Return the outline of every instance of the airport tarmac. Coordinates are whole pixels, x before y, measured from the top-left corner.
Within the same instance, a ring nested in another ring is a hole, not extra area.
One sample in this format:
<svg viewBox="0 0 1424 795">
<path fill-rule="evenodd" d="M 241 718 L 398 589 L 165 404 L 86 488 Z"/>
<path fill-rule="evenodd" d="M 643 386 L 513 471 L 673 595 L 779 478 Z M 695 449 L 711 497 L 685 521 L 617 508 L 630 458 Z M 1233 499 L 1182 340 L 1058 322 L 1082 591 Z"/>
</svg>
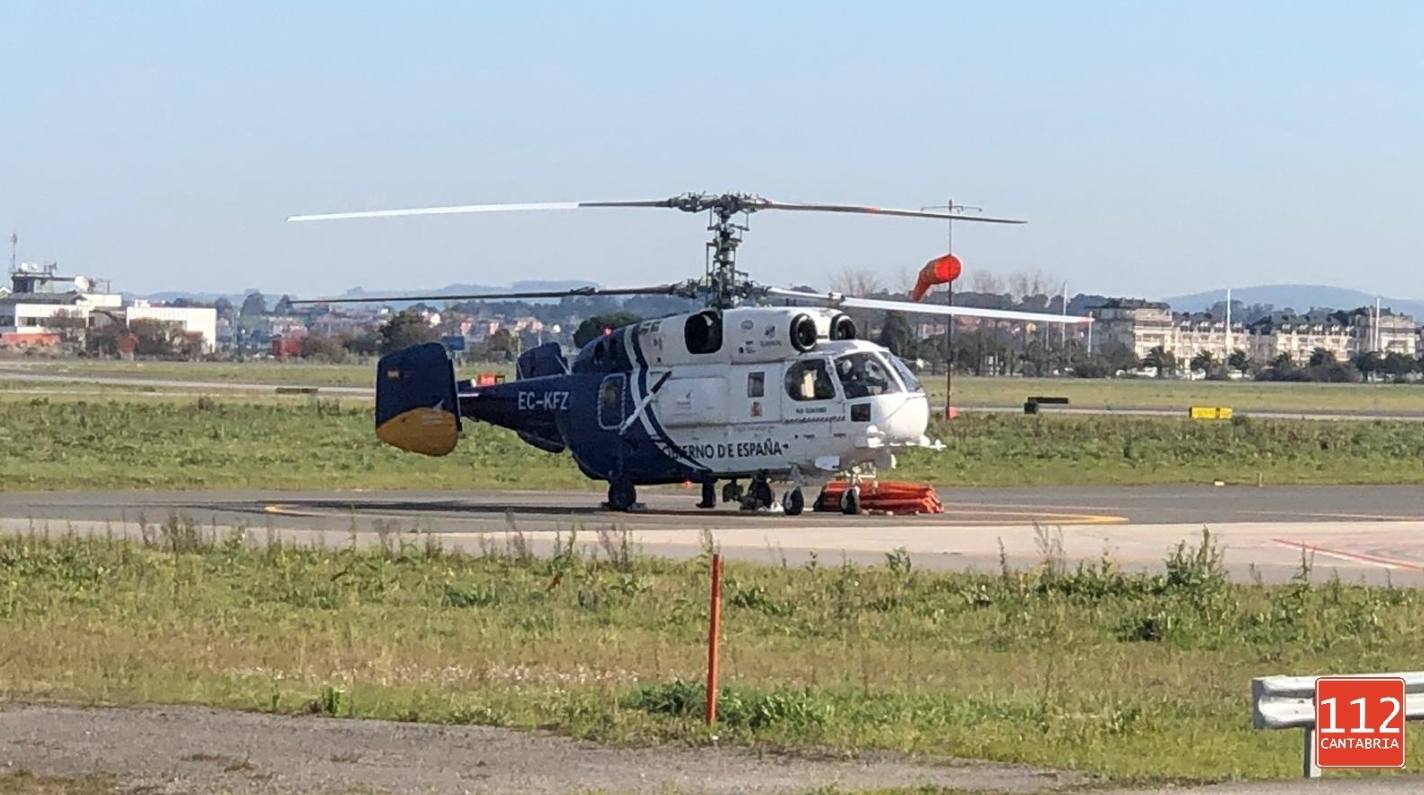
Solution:
<svg viewBox="0 0 1424 795">
<path fill-rule="evenodd" d="M 597 546 L 599 531 L 627 531 L 629 540 L 649 554 L 683 557 L 700 554 L 707 533 L 729 558 L 798 564 L 815 556 L 824 562 L 881 562 L 886 553 L 903 547 L 922 568 L 998 570 L 1003 560 L 1013 567 L 1035 566 L 1049 551 L 1070 563 L 1100 560 L 1105 554 L 1126 570 L 1157 569 L 1179 543 L 1197 544 L 1205 527 L 1217 538 L 1232 576 L 1280 581 L 1295 575 L 1306 558 L 1317 577 L 1424 585 L 1424 488 L 1389 486 L 1247 487 L 1178 486 L 999 489 L 940 489 L 945 514 L 914 516 L 748 513 L 726 506 L 710 511 L 696 510 L 697 490 L 672 487 L 639 490 L 646 510 L 620 515 L 602 509 L 600 492 L 431 492 L 309 491 L 0 493 L 0 530 L 136 534 L 178 515 L 209 529 L 245 528 L 255 540 L 270 537 L 328 545 L 432 535 L 445 547 L 476 550 L 506 543 L 517 531 L 534 549 L 547 549 L 576 530 L 583 542 Z"/>
</svg>

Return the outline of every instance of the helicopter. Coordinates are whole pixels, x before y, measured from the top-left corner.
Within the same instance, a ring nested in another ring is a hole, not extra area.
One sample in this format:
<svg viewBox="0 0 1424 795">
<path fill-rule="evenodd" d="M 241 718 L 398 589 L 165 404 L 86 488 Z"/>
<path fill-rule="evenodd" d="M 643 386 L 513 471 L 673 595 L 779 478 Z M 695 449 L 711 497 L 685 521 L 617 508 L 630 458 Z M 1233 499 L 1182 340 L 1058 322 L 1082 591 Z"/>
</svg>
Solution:
<svg viewBox="0 0 1424 795">
<path fill-rule="evenodd" d="M 457 378 L 452 360 L 441 343 L 424 343 L 382 356 L 376 367 L 376 435 L 381 441 L 407 451 L 439 457 L 455 449 L 465 419 L 512 429 L 525 442 L 548 453 L 569 452 L 585 477 L 608 482 L 606 506 L 611 511 L 638 510 L 637 486 L 700 483 L 700 508 L 715 508 L 719 481 L 722 500 L 749 510 L 777 510 L 796 516 L 807 507 L 803 489 L 848 477 L 838 508 L 847 515 L 861 512 L 860 479 L 894 466 L 896 452 L 912 448 L 944 449 L 926 436 L 931 411 L 927 395 L 912 370 L 884 347 L 861 338 L 847 309 L 874 310 L 1059 324 L 1091 323 L 1088 317 L 917 303 L 779 288 L 758 283 L 736 267 L 736 255 L 751 214 L 767 210 L 859 214 L 1009 225 L 1023 221 L 945 211 L 894 209 L 859 205 L 781 202 L 746 193 L 689 193 L 656 200 L 484 204 L 295 215 L 289 223 L 457 214 L 607 208 L 662 208 L 709 215 L 706 269 L 701 279 L 647 286 L 473 294 L 306 299 L 293 304 L 489 300 L 656 294 L 703 300 L 702 310 L 623 325 L 585 344 L 570 361 L 556 341 L 527 350 L 517 358 L 515 381 L 485 385 Z M 959 262 L 948 254 L 927 264 L 915 293 L 958 276 Z M 785 484 L 778 503 L 772 483 Z"/>
</svg>

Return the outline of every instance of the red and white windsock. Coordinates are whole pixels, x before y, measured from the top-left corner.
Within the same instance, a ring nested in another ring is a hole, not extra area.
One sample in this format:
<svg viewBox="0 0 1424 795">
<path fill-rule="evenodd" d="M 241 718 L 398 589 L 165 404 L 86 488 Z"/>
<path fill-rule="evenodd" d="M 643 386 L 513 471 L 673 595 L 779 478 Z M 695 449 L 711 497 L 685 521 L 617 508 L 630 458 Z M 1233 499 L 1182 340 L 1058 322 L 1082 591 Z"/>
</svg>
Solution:
<svg viewBox="0 0 1424 795">
<path fill-rule="evenodd" d="M 951 282 L 960 276 L 962 271 L 962 263 L 953 255 L 947 253 L 926 263 L 919 273 L 916 284 L 911 294 L 912 301 L 921 301 L 931 286 Z"/>
</svg>

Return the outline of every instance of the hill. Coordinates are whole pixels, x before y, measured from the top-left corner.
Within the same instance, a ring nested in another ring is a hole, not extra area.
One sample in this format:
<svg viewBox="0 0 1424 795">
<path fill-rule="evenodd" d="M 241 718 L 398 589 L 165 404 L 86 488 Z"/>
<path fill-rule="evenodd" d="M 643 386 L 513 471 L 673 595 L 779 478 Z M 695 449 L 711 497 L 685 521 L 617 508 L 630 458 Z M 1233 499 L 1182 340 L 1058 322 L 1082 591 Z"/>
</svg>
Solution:
<svg viewBox="0 0 1424 795">
<path fill-rule="evenodd" d="M 597 286 L 596 282 L 585 280 L 571 280 L 549 281 L 526 280 L 515 282 L 507 286 L 456 283 L 433 289 L 383 290 L 368 290 L 359 286 L 348 289 L 338 296 L 348 298 L 370 297 L 374 298 L 395 294 L 418 295 L 451 295 L 481 293 L 505 293 L 509 292 L 567 290 L 587 286 Z M 168 303 L 178 300 L 204 304 L 211 304 L 221 297 L 239 306 L 247 295 L 258 290 L 249 289 L 239 293 L 226 293 L 174 291 L 165 291 L 142 295 L 123 292 L 125 301 L 140 298 L 155 302 Z M 280 291 L 263 291 L 270 307 L 284 294 Z M 391 302 L 396 307 L 407 306 L 411 302 Z"/>
<path fill-rule="evenodd" d="M 1363 306 L 1373 306 L 1377 296 L 1362 291 L 1325 285 L 1279 284 L 1232 289 L 1232 299 L 1247 304 L 1269 304 L 1278 309 L 1290 308 L 1302 313 L 1316 307 L 1326 307 L 1336 309 L 1350 309 Z M 1204 311 L 1216 303 L 1224 300 L 1226 291 L 1222 289 L 1162 298 L 1176 311 Z M 1387 297 L 1381 297 L 1383 307 L 1424 319 L 1424 300 Z"/>
</svg>

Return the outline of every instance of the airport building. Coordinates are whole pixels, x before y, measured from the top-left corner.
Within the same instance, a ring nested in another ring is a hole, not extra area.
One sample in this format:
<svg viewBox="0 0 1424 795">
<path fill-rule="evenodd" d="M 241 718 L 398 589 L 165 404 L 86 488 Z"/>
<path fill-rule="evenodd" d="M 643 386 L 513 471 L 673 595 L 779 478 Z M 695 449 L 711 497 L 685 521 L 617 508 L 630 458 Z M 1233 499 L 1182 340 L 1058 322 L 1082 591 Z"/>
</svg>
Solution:
<svg viewBox="0 0 1424 795">
<path fill-rule="evenodd" d="M 81 276 L 60 275 L 56 265 L 24 263 L 13 267 L 10 286 L 0 298 L 0 346 L 15 348 L 53 347 L 68 343 L 83 344 L 91 330 L 117 323 L 125 325 L 142 319 L 174 325 L 191 338 L 201 334 L 201 352 L 212 352 L 216 339 L 216 310 L 210 307 L 184 307 L 154 306 L 140 299 L 125 307 L 121 295 L 111 292 L 107 281 Z"/>
</svg>

